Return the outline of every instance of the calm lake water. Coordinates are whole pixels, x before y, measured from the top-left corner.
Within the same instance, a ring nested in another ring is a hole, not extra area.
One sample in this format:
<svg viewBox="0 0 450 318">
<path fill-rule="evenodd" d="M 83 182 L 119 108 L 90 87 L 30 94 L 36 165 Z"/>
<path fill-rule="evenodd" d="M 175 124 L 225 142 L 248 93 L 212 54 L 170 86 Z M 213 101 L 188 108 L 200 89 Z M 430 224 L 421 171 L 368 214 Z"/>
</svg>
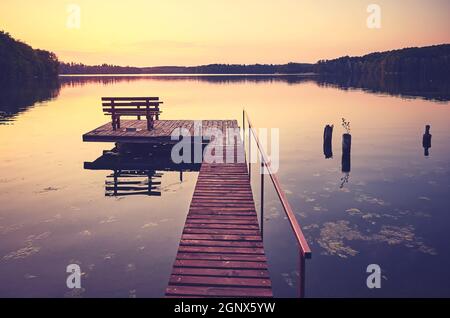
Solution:
<svg viewBox="0 0 450 318">
<path fill-rule="evenodd" d="M 147 171 L 134 179 L 145 185 L 150 175 L 155 185 L 152 195 L 111 196 L 111 170 L 84 170 L 84 162 L 92 162 L 115 145 L 81 142 L 82 134 L 107 122 L 100 105 L 101 96 L 160 96 L 164 102 L 162 119 L 242 119 L 242 108 L 247 109 L 256 127 L 280 128 L 280 164 L 279 177 L 313 252 L 313 258 L 306 263 L 306 293 L 308 297 L 407 297 L 450 296 L 450 208 L 450 110 L 448 85 L 426 86 L 423 93 L 410 86 L 360 85 L 352 89 L 346 85 L 294 76 L 138 76 L 104 76 L 100 77 L 66 77 L 49 87 L 23 87 L 3 91 L 0 114 L 0 297 L 162 297 L 167 284 L 198 173 L 194 171 L 184 171 L 182 180 L 178 171 Z M 298 251 L 291 229 L 270 182 L 266 179 L 265 190 L 264 239 L 275 295 L 279 297 L 295 297 L 298 289 Z M 352 138 L 351 165 L 342 169 L 342 116 L 350 122 Z M 82 289 L 75 294 L 66 288 L 66 265 L 78 263 L 83 271 Z M 381 289 L 371 290 L 366 287 L 366 266 L 377 263 L 382 269 Z M 323 129 L 326 124 L 334 124 L 332 158 L 325 159 L 323 145 Z M 422 137 L 426 124 L 431 125 L 432 145 L 426 157 L 422 145 Z M 259 206 L 259 178 L 253 179 L 256 202 Z M 254 176 L 260 169 L 254 164 Z"/>
</svg>

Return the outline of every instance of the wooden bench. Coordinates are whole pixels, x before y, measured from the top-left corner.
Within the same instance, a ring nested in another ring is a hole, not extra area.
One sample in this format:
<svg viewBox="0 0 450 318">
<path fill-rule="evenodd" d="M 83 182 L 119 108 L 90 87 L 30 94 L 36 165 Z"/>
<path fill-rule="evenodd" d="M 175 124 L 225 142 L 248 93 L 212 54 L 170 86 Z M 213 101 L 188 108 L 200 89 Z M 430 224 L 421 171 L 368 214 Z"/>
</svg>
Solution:
<svg viewBox="0 0 450 318">
<path fill-rule="evenodd" d="M 145 116 L 147 120 L 147 129 L 150 130 L 154 127 L 154 120 L 159 120 L 159 116 L 161 113 L 159 106 L 164 103 L 158 99 L 160 97 L 102 97 L 102 104 L 105 115 L 111 116 L 113 130 L 120 129 L 120 120 L 122 116 L 136 116 L 140 121 L 141 116 Z"/>
</svg>

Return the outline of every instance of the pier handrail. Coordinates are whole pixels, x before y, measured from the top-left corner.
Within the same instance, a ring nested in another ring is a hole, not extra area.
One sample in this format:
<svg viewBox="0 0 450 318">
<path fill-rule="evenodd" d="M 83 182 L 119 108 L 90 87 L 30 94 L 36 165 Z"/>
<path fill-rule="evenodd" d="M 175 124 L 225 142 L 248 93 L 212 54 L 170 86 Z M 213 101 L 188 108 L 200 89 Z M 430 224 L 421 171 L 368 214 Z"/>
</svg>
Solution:
<svg viewBox="0 0 450 318">
<path fill-rule="evenodd" d="M 313 256 L 310 248 L 304 235 L 299 224 L 298 223 L 292 208 L 288 201 L 287 197 L 284 191 L 281 186 L 280 182 L 277 176 L 273 171 L 271 167 L 271 163 L 262 147 L 258 137 L 253 130 L 253 126 L 250 120 L 248 113 L 243 109 L 243 117 L 244 137 L 245 135 L 245 118 L 248 124 L 249 130 L 249 147 L 251 146 L 250 137 L 252 134 L 256 142 L 257 147 L 261 156 L 262 163 L 266 168 L 274 186 L 281 203 L 296 237 L 297 242 L 299 245 L 301 254 L 305 258 L 309 259 Z M 249 149 L 249 165 L 251 164 L 250 159 L 251 152 L 250 147 Z M 249 173 L 250 175 L 250 168 Z"/>
</svg>

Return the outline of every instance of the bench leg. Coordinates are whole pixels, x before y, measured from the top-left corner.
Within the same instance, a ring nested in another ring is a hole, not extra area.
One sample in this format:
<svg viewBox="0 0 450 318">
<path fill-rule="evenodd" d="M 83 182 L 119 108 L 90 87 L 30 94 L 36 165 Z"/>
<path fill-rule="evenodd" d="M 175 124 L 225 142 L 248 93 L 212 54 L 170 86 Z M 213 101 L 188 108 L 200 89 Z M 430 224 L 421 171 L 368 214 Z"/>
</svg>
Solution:
<svg viewBox="0 0 450 318">
<path fill-rule="evenodd" d="M 153 117 L 151 116 L 147 116 L 147 130 L 151 131 L 149 130 L 153 129 L 154 125 L 153 124 Z"/>
<path fill-rule="evenodd" d="M 120 120 L 120 116 L 117 116 L 117 128 L 121 129 L 119 128 L 121 128 Z"/>
<path fill-rule="evenodd" d="M 116 129 L 116 119 L 114 115 L 112 117 L 112 127 L 115 132 Z"/>
</svg>

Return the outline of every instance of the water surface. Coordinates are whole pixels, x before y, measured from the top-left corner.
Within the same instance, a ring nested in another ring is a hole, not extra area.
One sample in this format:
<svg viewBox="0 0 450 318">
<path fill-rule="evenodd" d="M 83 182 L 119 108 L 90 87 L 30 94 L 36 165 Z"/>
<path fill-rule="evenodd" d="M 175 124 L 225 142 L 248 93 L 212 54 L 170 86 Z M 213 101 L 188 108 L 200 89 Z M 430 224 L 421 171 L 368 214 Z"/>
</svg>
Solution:
<svg viewBox="0 0 450 318">
<path fill-rule="evenodd" d="M 0 296 L 75 297 L 163 297 L 197 177 L 197 171 L 185 171 L 181 180 L 179 171 L 150 171 L 157 175 L 155 194 L 114 196 L 106 190 L 113 170 L 84 170 L 84 162 L 92 162 L 115 145 L 81 142 L 82 134 L 107 122 L 100 105 L 100 96 L 134 96 L 157 95 L 165 101 L 163 119 L 242 119 L 243 107 L 249 112 L 255 126 L 280 129 L 280 179 L 313 251 L 313 259 L 307 261 L 306 292 L 308 297 L 361 297 L 450 296 L 450 253 L 447 244 L 449 240 L 450 140 L 448 86 L 418 88 L 393 84 L 370 87 L 370 83 L 348 85 L 297 76 L 104 76 L 62 78 L 59 84 L 48 87 L 23 87 L 8 89 L 8 98 L 1 104 L 0 153 Z M 288 223 L 267 177 L 264 223 L 264 241 L 276 296 L 295 297 L 298 289 L 297 249 Z M 83 271 L 82 290 L 77 293 L 67 291 L 65 265 L 79 263 Z M 366 266 L 373 263 L 381 265 L 383 277 L 381 290 L 369 290 L 366 286 Z M 350 167 L 342 159 L 342 117 L 350 121 L 352 140 Z M 326 124 L 334 124 L 331 158 L 325 159 L 323 145 L 323 129 Z M 431 125 L 432 143 L 428 156 L 423 155 L 422 136 L 426 124 Z M 259 206 L 259 178 L 253 178 L 254 194 Z M 145 171 L 140 184 L 147 184 L 149 171 Z M 255 176 L 259 166 L 253 165 Z"/>
</svg>

